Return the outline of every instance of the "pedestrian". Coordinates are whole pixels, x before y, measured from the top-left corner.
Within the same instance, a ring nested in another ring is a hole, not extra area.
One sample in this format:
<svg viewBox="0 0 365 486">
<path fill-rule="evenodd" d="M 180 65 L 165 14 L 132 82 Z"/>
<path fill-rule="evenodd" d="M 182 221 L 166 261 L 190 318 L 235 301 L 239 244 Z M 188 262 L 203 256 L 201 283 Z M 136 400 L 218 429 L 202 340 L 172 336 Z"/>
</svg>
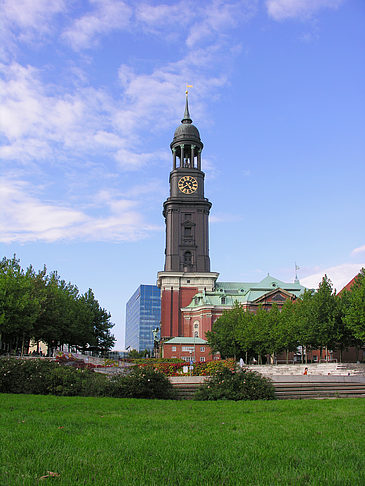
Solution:
<svg viewBox="0 0 365 486">
<path fill-rule="evenodd" d="M 303 374 L 306 375 L 308 374 L 308 367 L 306 367 Z"/>
</svg>

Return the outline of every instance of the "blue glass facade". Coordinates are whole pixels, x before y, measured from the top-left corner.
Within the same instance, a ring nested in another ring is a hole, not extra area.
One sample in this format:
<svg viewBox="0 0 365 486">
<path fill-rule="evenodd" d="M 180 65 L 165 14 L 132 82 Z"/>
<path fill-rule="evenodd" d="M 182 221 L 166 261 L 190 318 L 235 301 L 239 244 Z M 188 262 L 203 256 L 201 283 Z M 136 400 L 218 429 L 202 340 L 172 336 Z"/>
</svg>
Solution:
<svg viewBox="0 0 365 486">
<path fill-rule="evenodd" d="M 154 285 L 140 285 L 126 304 L 126 323 L 125 346 L 140 351 L 147 349 L 152 350 L 154 345 L 153 340 L 152 328 L 160 327 L 161 309 L 161 304 L 160 289 Z"/>
</svg>

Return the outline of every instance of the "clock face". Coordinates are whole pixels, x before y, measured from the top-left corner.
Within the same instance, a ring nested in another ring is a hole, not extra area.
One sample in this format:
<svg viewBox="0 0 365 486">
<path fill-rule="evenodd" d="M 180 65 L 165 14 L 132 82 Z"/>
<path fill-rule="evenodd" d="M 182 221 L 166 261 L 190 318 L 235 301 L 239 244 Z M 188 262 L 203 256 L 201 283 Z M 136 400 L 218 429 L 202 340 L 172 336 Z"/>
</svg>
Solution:
<svg viewBox="0 0 365 486">
<path fill-rule="evenodd" d="M 180 191 L 186 194 L 190 194 L 194 193 L 197 189 L 198 187 L 198 183 L 196 179 L 193 177 L 188 175 L 180 178 L 178 183 L 178 187 Z"/>
</svg>

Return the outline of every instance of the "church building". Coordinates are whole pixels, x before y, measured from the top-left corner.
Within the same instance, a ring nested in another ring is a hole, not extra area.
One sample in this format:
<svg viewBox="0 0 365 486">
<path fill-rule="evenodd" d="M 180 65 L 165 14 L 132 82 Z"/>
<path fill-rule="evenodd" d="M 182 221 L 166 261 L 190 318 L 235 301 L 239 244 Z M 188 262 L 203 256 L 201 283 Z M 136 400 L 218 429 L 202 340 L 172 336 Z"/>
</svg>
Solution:
<svg viewBox="0 0 365 486">
<path fill-rule="evenodd" d="M 202 170 L 202 154 L 203 146 L 198 129 L 193 125 L 190 116 L 188 102 L 188 93 L 186 93 L 185 112 L 180 124 L 175 131 L 173 139 L 170 145 L 172 156 L 172 169 L 169 180 L 170 186 L 170 194 L 163 206 L 163 214 L 166 226 L 165 269 L 158 273 L 157 284 L 161 291 L 161 341 L 164 357 L 173 357 L 172 347 L 176 353 L 180 339 L 185 346 L 190 344 L 197 356 L 195 340 L 199 340 L 199 347 L 203 349 L 201 340 L 205 340 L 206 331 L 211 330 L 213 322 L 226 310 L 231 309 L 236 301 L 248 311 L 254 311 L 261 305 L 268 310 L 274 301 L 281 307 L 286 299 L 296 299 L 305 289 L 296 278 L 294 283 L 285 283 L 268 275 L 260 283 L 218 282 L 219 273 L 211 271 L 209 253 L 209 214 L 212 204 L 205 196 L 204 187 L 205 174 Z M 200 358 L 205 360 L 206 354 Z"/>
</svg>

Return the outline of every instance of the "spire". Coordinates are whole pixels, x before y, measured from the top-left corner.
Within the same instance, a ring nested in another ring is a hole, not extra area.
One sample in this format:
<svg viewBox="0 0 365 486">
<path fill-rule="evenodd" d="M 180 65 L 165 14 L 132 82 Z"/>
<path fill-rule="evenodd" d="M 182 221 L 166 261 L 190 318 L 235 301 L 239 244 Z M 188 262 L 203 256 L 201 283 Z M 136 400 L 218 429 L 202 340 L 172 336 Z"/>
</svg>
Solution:
<svg viewBox="0 0 365 486">
<path fill-rule="evenodd" d="M 181 123 L 186 124 L 191 124 L 192 122 L 191 118 L 190 117 L 188 103 L 188 91 L 186 91 L 186 99 L 185 108 L 184 117 L 181 121 Z"/>
</svg>

